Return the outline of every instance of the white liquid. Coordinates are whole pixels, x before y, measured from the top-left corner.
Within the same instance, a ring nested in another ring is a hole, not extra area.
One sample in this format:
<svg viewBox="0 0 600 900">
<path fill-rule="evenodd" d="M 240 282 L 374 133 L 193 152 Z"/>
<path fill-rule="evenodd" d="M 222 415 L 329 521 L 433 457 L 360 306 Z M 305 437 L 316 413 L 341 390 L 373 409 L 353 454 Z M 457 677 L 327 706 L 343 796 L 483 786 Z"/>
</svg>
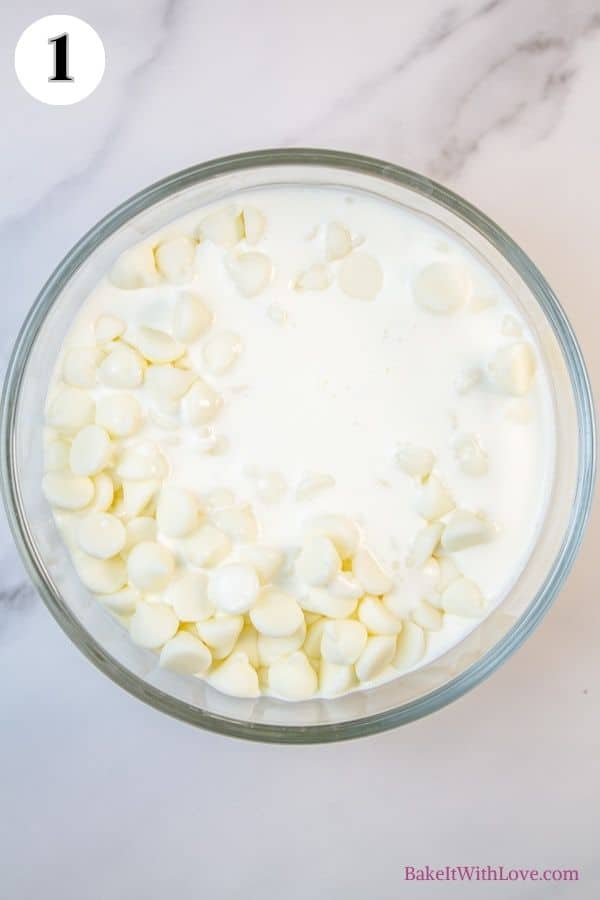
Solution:
<svg viewBox="0 0 600 900">
<path fill-rule="evenodd" d="M 222 487 L 253 506 L 263 542 L 285 548 L 300 546 L 303 521 L 319 513 L 344 513 L 359 522 L 365 543 L 397 581 L 402 579 L 411 542 L 425 523 L 414 510 L 416 484 L 394 462 L 395 445 L 407 442 L 432 449 L 436 457 L 436 471 L 461 508 L 482 512 L 497 525 L 497 535 L 488 543 L 453 554 L 461 572 L 479 585 L 491 609 L 505 596 L 523 568 L 535 542 L 553 472 L 553 415 L 549 384 L 539 354 L 536 377 L 527 398 L 529 421 L 519 423 L 506 414 L 515 401 L 492 390 L 486 382 L 461 395 L 456 382 L 471 367 L 485 369 L 497 348 L 510 342 L 500 329 L 507 313 L 520 322 L 523 339 L 535 344 L 535 337 L 503 287 L 459 241 L 422 219 L 375 197 L 338 190 L 281 188 L 251 191 L 234 199 L 257 206 L 267 218 L 267 230 L 256 249 L 272 258 L 275 274 L 268 287 L 253 299 L 240 296 L 224 263 L 225 250 L 205 240 L 197 249 L 195 281 L 180 288 L 167 285 L 131 291 L 118 290 L 105 278 L 89 296 L 63 347 L 94 344 L 93 324 L 100 313 L 111 313 L 126 321 L 129 330 L 143 324 L 170 331 L 174 303 L 181 290 L 197 290 L 216 316 L 211 330 L 189 348 L 194 368 L 223 396 L 224 404 L 213 429 L 225 442 L 221 453 L 205 454 L 198 449 L 197 430 L 183 424 L 169 432 L 148 421 L 131 442 L 147 437 L 158 445 L 171 466 L 169 481 L 202 496 Z M 335 280 L 326 291 L 294 291 L 293 284 L 300 273 L 324 258 L 324 224 L 340 221 L 380 264 L 385 282 L 375 301 L 353 300 L 343 293 L 334 277 L 339 263 L 328 264 Z M 466 307 L 449 315 L 432 315 L 416 305 L 411 292 L 412 279 L 426 264 L 444 259 L 459 262 L 470 272 L 475 296 L 495 301 L 478 313 Z M 205 374 L 201 350 L 209 337 L 225 329 L 241 336 L 245 349 L 232 370 L 218 377 Z M 475 434 L 488 455 L 489 473 L 475 478 L 460 471 L 454 449 L 458 435 Z M 450 648 L 478 623 L 446 614 L 443 630 L 429 634 L 424 664 Z M 278 473 L 286 485 L 282 497 L 270 503 L 257 496 L 257 472 Z M 296 499 L 296 488 L 308 472 L 329 475 L 336 483 L 305 500 Z M 190 233 L 207 211 L 202 209 L 159 232 L 160 237 Z M 143 386 L 134 392 L 148 411 L 154 402 Z M 96 398 L 111 391 L 99 385 L 92 392 Z"/>
</svg>

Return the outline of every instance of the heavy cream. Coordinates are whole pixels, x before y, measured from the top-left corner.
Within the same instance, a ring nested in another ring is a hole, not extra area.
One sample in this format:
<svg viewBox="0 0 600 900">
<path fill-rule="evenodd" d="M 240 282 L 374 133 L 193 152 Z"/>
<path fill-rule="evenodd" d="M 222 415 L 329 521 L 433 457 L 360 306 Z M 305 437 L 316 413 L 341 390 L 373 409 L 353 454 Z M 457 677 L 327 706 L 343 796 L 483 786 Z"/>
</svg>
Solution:
<svg viewBox="0 0 600 900">
<path fill-rule="evenodd" d="M 65 341 L 48 396 L 45 491 L 83 581 L 129 630 L 133 641 L 160 653 L 160 664 L 185 674 L 205 677 L 221 690 L 250 697 L 261 691 L 290 699 L 335 695 L 397 676 L 436 657 L 463 638 L 506 595 L 526 563 L 540 527 L 553 470 L 553 415 L 550 388 L 533 334 L 505 288 L 467 247 L 423 218 L 374 196 L 333 189 L 280 188 L 251 191 L 184 217 L 125 253 L 85 302 Z"/>
</svg>

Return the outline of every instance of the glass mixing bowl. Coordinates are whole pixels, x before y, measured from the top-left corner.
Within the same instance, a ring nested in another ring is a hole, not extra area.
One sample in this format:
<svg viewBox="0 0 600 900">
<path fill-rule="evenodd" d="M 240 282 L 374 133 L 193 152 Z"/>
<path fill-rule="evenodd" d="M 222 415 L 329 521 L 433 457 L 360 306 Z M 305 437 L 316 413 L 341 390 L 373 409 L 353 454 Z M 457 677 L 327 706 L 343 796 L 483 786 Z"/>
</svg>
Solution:
<svg viewBox="0 0 600 900">
<path fill-rule="evenodd" d="M 425 177 L 381 161 L 333 151 L 284 149 L 253 152 L 207 162 L 166 178 L 129 199 L 92 228 L 64 258 L 41 291 L 17 339 L 4 388 L 1 429 L 2 488 L 12 531 L 30 577 L 59 625 L 95 665 L 126 690 L 166 713 L 213 731 L 255 740 L 295 743 L 341 740 L 384 730 L 415 720 L 456 699 L 496 669 L 528 636 L 552 603 L 576 556 L 591 504 L 595 467 L 595 440 L 593 407 L 587 374 L 576 340 L 557 299 L 537 268 L 503 231 L 469 203 Z M 331 700 L 320 699 L 290 704 L 266 696 L 254 700 L 236 699 L 221 694 L 199 679 L 181 677 L 158 668 L 156 655 L 131 644 L 126 632 L 88 593 L 78 580 L 41 491 L 42 467 L 42 423 L 45 394 L 61 342 L 87 293 L 123 250 L 175 218 L 239 190 L 268 185 L 326 185 L 373 193 L 429 218 L 464 242 L 502 279 L 536 333 L 552 384 L 556 423 L 556 467 L 544 525 L 524 571 L 505 600 L 460 643 L 425 667 L 377 687 Z"/>
</svg>

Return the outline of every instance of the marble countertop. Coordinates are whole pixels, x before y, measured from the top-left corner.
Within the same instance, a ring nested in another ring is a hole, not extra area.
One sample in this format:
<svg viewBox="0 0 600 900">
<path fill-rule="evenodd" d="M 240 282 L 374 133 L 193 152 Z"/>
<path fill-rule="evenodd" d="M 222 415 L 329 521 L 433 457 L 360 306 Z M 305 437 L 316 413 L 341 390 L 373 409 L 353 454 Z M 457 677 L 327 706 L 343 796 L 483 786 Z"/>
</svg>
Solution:
<svg viewBox="0 0 600 900">
<path fill-rule="evenodd" d="M 0 534 L 0 765 L 2 894 L 9 900 L 157 900 L 162 897 L 373 898 L 495 896 L 592 898 L 600 892 L 598 846 L 600 773 L 598 567 L 593 552 L 600 536 L 597 508 L 584 547 L 565 589 L 535 635 L 491 679 L 447 709 L 395 732 L 342 745 L 296 748 L 253 745 L 206 734 L 161 715 L 124 693 L 91 666 L 58 629 L 26 581 L 3 519 Z M 203 0 L 73 1 L 67 10 L 93 24 L 107 47 L 107 68 L 103 83 L 89 99 L 72 107 L 45 107 L 26 95 L 14 76 L 11 59 L 18 36 L 29 23 L 54 10 L 41 0 L 25 0 L 4 10 L 0 32 L 4 129 L 0 256 L 3 285 L 0 354 L 5 363 L 20 323 L 48 273 L 81 234 L 120 200 L 167 173 L 216 155 L 267 146 L 323 146 L 359 151 L 421 170 L 463 194 L 506 228 L 540 266 L 559 295 L 581 341 L 594 383 L 600 385 L 600 325 L 597 272 L 600 208 L 598 85 L 600 78 L 600 0 L 400 0 L 209 3 Z M 402 881 L 402 866 L 427 863 L 581 868 L 578 884 L 418 885 Z"/>
</svg>

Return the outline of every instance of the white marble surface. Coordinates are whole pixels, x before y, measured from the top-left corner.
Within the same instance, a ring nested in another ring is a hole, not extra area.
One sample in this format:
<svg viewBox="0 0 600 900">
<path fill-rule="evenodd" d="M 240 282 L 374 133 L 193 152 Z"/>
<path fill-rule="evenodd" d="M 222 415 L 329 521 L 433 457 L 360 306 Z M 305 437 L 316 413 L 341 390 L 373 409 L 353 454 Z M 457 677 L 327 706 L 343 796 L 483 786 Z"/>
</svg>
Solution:
<svg viewBox="0 0 600 900">
<path fill-rule="evenodd" d="M 406 897 L 596 897 L 600 888 L 598 853 L 600 758 L 597 546 L 600 523 L 598 511 L 566 588 L 535 635 L 493 678 L 448 709 L 396 732 L 348 744 L 300 749 L 252 745 L 212 736 L 162 716 L 126 695 L 93 668 L 65 638 L 27 586 L 4 523 L 1 532 L 0 654 L 0 763 L 2 896 L 10 900 L 151 900 L 155 898 Z M 323 145 L 378 155 L 435 176 L 483 208 L 524 246 L 554 285 L 579 335 L 595 384 L 600 384 L 598 292 L 600 0 L 338 0 L 205 2 L 201 0 L 73 0 L 67 11 L 87 19 L 101 34 L 109 54 L 105 80 L 92 98 L 72 108 L 43 107 L 25 94 L 12 73 L 12 51 L 22 28 L 43 14 L 64 11 L 40 0 L 23 0 L 2 10 L 0 81 L 5 130 L 0 148 L 3 175 L 0 238 L 2 285 L 0 353 L 6 358 L 19 325 L 46 275 L 81 233 L 120 200 L 163 174 L 216 155 L 266 145 Z M 402 882 L 402 865 L 471 863 L 582 868 L 578 885 L 413 885 Z"/>
</svg>

